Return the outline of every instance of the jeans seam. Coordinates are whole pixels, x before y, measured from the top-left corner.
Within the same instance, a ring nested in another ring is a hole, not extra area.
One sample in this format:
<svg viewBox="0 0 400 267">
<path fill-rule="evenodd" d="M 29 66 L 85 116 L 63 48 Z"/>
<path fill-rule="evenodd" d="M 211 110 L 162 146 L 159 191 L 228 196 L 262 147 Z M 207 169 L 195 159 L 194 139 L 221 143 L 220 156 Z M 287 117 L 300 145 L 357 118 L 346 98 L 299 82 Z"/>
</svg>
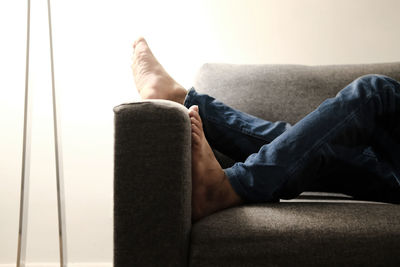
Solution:
<svg viewBox="0 0 400 267">
<path fill-rule="evenodd" d="M 368 96 L 366 101 L 360 105 L 357 109 L 352 112 L 347 116 L 345 118 L 338 126 L 333 129 L 332 129 L 325 134 L 313 147 L 303 154 L 303 156 L 298 160 L 296 162 L 293 167 L 291 167 L 288 171 L 289 176 L 292 177 L 294 172 L 296 171 L 301 161 L 303 161 L 305 157 L 310 155 L 311 151 L 312 151 L 318 148 L 320 148 L 329 134 L 333 131 L 338 129 L 339 127 L 343 127 L 343 125 L 355 116 L 360 110 L 362 106 L 362 104 L 367 104 L 372 98 L 376 93 L 375 91 L 375 94 L 372 94 Z"/>
<path fill-rule="evenodd" d="M 223 123 L 221 123 L 216 119 L 208 115 L 204 116 L 206 117 L 205 119 L 214 123 L 220 126 L 222 126 L 241 133 L 252 137 L 260 140 L 264 142 L 268 143 L 269 141 L 259 136 L 253 134 L 249 132 L 242 130 L 244 129 L 240 129 L 233 127 L 232 127 Z"/>
</svg>

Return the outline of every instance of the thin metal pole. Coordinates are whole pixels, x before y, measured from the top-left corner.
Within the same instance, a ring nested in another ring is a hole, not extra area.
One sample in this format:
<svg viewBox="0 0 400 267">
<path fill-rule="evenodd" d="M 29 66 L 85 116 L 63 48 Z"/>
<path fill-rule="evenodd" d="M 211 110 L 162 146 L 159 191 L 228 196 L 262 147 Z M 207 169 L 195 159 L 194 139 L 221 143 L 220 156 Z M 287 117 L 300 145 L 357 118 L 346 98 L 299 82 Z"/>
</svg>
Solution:
<svg viewBox="0 0 400 267">
<path fill-rule="evenodd" d="M 22 159 L 21 178 L 20 201 L 19 222 L 18 243 L 17 258 L 16 267 L 24 267 L 26 259 L 27 224 L 28 216 L 29 190 L 30 157 L 31 140 L 31 115 L 29 102 L 29 88 L 28 84 L 29 78 L 29 63 L 30 41 L 30 0 L 27 0 L 27 21 L 26 54 L 25 79 L 25 89 L 24 112 L 23 144 Z"/>
<path fill-rule="evenodd" d="M 58 222 L 59 230 L 59 240 L 60 262 L 60 266 L 63 267 L 67 266 L 67 245 L 66 234 L 65 211 L 65 206 L 64 201 L 65 199 L 64 190 L 63 173 L 61 153 L 61 138 L 58 132 L 57 107 L 56 102 L 57 102 L 55 86 L 54 69 L 53 45 L 52 30 L 51 15 L 51 11 L 50 0 L 47 1 L 48 7 L 48 16 L 50 48 L 51 68 L 52 87 L 53 113 L 54 135 L 55 147 L 56 169 L 57 191 Z"/>
</svg>

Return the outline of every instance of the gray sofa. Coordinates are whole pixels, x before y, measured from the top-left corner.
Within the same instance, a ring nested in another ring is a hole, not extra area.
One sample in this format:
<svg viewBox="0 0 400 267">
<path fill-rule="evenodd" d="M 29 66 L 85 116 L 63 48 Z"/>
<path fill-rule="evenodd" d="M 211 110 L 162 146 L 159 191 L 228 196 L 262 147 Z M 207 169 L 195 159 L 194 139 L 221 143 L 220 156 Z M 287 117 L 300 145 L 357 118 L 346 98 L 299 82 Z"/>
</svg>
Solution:
<svg viewBox="0 0 400 267">
<path fill-rule="evenodd" d="M 152 100 L 123 104 L 115 107 L 114 204 L 114 266 L 296 266 L 400 266 L 400 205 L 357 200 L 343 194 L 331 193 L 305 192 L 296 199 L 273 203 L 253 204 L 226 209 L 204 218 L 195 223 L 191 224 L 191 152 L 190 123 L 186 108 L 174 102 L 162 100 Z M 316 66 L 288 65 L 252 65 L 206 64 L 200 70 L 194 85 L 197 91 L 209 94 L 235 108 L 270 121 L 284 120 L 293 124 L 315 108 L 326 98 L 335 96 L 338 91 L 357 77 L 371 73 L 384 74 L 400 81 L 400 63 Z M 228 167 L 233 161 L 216 151 L 218 158 L 223 166 Z"/>
</svg>

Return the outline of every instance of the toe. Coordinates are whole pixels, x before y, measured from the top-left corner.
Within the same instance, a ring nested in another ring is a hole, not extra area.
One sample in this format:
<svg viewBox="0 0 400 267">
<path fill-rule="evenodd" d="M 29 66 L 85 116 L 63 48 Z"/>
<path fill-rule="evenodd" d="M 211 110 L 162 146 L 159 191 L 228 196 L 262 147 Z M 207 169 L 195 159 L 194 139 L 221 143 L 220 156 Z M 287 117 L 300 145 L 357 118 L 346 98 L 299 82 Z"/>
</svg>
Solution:
<svg viewBox="0 0 400 267">
<path fill-rule="evenodd" d="M 197 125 L 197 126 L 201 126 L 201 123 L 197 120 L 199 119 L 196 119 L 193 115 L 191 118 L 190 116 L 191 122 L 191 123 Z"/>
<path fill-rule="evenodd" d="M 202 135 L 202 132 L 200 128 L 194 123 L 191 124 L 192 129 L 192 133 L 193 132 L 200 136 Z"/>
<path fill-rule="evenodd" d="M 201 138 L 196 132 L 192 131 L 192 141 L 193 145 L 200 145 L 201 143 Z"/>
<path fill-rule="evenodd" d="M 201 130 L 203 130 L 202 123 L 202 121 L 199 114 L 197 113 L 196 112 L 193 118 L 195 119 L 196 123 Z"/>
<path fill-rule="evenodd" d="M 195 119 L 201 123 L 201 121 L 202 123 L 201 118 L 199 114 L 199 109 L 197 105 L 194 105 L 189 108 L 189 113 L 190 117 L 194 117 Z"/>
<path fill-rule="evenodd" d="M 143 38 L 145 37 L 140 36 L 142 37 L 140 37 L 134 41 L 133 48 L 135 49 L 138 43 L 143 42 L 147 43 L 145 42 L 147 41 Z"/>
<path fill-rule="evenodd" d="M 195 108 L 198 106 L 194 105 L 191 105 L 193 106 L 190 106 L 188 110 L 190 116 L 191 114 L 193 116 L 196 111 Z"/>
<path fill-rule="evenodd" d="M 191 124 L 196 126 L 196 128 L 198 128 L 201 133 L 203 130 L 202 124 L 201 120 L 199 116 L 192 115 L 191 117 L 190 115 L 191 123 Z"/>
</svg>

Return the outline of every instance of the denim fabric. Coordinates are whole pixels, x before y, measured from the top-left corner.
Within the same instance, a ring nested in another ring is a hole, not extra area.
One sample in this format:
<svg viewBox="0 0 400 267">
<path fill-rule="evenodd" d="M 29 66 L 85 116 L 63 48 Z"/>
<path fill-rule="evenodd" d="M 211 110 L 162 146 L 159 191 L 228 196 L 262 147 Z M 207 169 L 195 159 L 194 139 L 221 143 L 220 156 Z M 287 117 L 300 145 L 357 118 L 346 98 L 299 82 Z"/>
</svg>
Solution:
<svg viewBox="0 0 400 267">
<path fill-rule="evenodd" d="M 346 193 L 360 199 L 400 203 L 400 83 L 386 76 L 380 75 L 366 75 L 357 79 L 343 89 L 333 98 L 325 100 L 319 107 L 292 126 L 284 121 L 272 122 L 263 120 L 231 108 L 207 95 L 197 93 L 194 88 L 190 89 L 184 103 L 186 107 L 198 105 L 206 138 L 211 146 L 236 161 L 233 166 L 224 170 L 234 190 L 247 202 L 266 202 L 294 198 L 304 191 L 313 189 Z"/>
</svg>

